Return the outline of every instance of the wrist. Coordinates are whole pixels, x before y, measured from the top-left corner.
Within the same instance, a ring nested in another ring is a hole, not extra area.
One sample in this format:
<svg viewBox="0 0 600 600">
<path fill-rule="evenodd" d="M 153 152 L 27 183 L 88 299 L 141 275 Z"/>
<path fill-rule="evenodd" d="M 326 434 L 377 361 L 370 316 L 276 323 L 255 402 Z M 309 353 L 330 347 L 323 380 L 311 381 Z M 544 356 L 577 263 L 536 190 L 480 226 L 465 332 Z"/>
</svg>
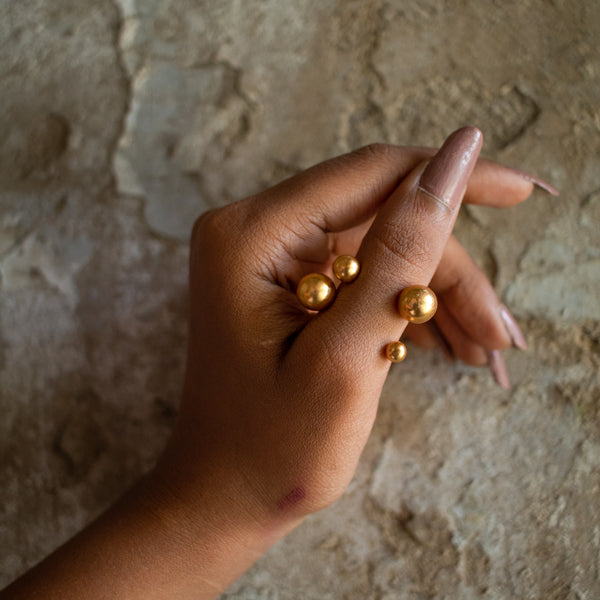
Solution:
<svg viewBox="0 0 600 600">
<path fill-rule="evenodd" d="M 221 476 L 210 477 L 196 487 L 181 485 L 178 479 L 182 471 L 169 468 L 168 462 L 161 461 L 159 465 L 95 522 L 3 592 L 7 598 L 16 599 L 35 597 L 66 600 L 85 597 L 91 600 L 112 597 L 132 600 L 163 597 L 200 600 L 213 600 L 257 560 L 272 544 L 293 528 L 296 523 L 263 518 L 252 503 L 244 503 L 242 487 Z"/>
<path fill-rule="evenodd" d="M 195 455 L 170 446 L 147 478 L 147 488 L 156 518 L 187 553 L 201 552 L 210 544 L 215 552 L 227 556 L 230 563 L 239 565 L 239 571 L 231 581 L 240 575 L 275 543 L 302 522 L 305 516 L 277 510 L 277 506 L 272 506 L 243 472 L 214 457 Z"/>
</svg>

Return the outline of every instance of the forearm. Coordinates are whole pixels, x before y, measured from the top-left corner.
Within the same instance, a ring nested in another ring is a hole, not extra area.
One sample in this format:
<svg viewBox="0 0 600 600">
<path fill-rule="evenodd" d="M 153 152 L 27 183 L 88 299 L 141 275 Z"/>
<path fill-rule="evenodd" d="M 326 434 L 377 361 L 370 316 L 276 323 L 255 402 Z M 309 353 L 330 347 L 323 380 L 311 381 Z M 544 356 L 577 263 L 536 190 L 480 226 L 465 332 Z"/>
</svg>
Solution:
<svg viewBox="0 0 600 600">
<path fill-rule="evenodd" d="M 237 498 L 240 492 L 227 485 L 207 485 L 203 494 L 190 503 L 165 489 L 163 480 L 153 473 L 137 485 L 113 507 L 82 532 L 1 593 L 3 600 L 32 599 L 38 598 L 67 600 L 84 598 L 91 600 L 110 598 L 128 599 L 213 599 L 248 568 L 276 541 L 294 526 L 290 521 L 285 525 L 255 518 Z"/>
</svg>

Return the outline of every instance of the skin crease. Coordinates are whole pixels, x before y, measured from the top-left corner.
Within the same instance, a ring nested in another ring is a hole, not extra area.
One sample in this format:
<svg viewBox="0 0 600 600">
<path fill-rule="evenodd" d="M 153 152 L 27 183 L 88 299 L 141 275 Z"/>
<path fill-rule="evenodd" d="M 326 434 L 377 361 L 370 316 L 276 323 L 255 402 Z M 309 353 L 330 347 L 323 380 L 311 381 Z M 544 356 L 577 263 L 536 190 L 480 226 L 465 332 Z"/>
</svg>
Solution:
<svg viewBox="0 0 600 600">
<path fill-rule="evenodd" d="M 208 599 L 214 598 L 307 515 L 333 503 L 348 486 L 375 419 L 380 392 L 391 364 L 383 355 L 385 344 L 401 336 L 407 324 L 395 312 L 395 299 L 403 286 L 430 283 L 440 302 L 434 329 L 411 327 L 415 341 L 425 346 L 438 347 L 441 334 L 458 357 L 476 365 L 485 361 L 486 351 L 505 349 L 513 343 L 500 314 L 500 302 L 488 281 L 455 239 L 449 236 L 459 207 L 447 208 L 417 189 L 436 159 L 434 149 L 374 145 L 316 166 L 260 194 L 203 215 L 194 226 L 190 257 L 191 313 L 187 368 L 178 422 L 171 439 L 156 467 L 108 512 L 1 594 L 1 599 L 44 598 Z M 454 134 L 440 152 L 447 171 L 435 171 L 435 184 L 442 197 L 445 180 L 460 181 L 457 162 L 469 144 L 472 171 L 464 201 L 502 208 L 524 201 L 534 184 L 520 174 L 485 160 L 475 164 L 481 143 L 481 132 L 467 127 Z M 333 305 L 319 314 L 307 312 L 298 302 L 293 291 L 300 278 L 308 272 L 331 272 L 331 263 L 339 253 L 358 256 L 362 272 L 354 282 L 341 285 Z"/>
</svg>

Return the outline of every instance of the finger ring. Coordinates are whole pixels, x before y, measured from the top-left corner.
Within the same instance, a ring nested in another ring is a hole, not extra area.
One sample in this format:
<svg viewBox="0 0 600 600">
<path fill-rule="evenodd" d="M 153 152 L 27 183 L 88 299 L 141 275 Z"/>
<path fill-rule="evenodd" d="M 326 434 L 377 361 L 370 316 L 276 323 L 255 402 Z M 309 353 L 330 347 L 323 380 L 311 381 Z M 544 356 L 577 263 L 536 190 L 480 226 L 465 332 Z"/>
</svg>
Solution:
<svg viewBox="0 0 600 600">
<path fill-rule="evenodd" d="M 329 277 L 320 273 L 310 273 L 301 279 L 296 290 L 296 294 L 302 305 L 308 309 L 317 311 L 325 309 L 331 304 L 335 297 L 336 291 L 335 285 Z"/>
<path fill-rule="evenodd" d="M 428 287 L 419 285 L 412 285 L 402 290 L 398 299 L 398 309 L 401 316 L 411 323 L 420 324 L 430 320 L 434 315 L 437 309 L 438 303 L 435 293 Z"/>
<path fill-rule="evenodd" d="M 406 346 L 400 341 L 388 343 L 385 350 L 387 359 L 394 363 L 401 362 L 406 358 L 407 352 Z"/>
<path fill-rule="evenodd" d="M 343 282 L 348 283 L 353 281 L 358 275 L 360 271 L 360 263 L 355 257 L 348 255 L 342 255 L 337 257 L 333 264 L 333 272 L 336 278 Z"/>
</svg>

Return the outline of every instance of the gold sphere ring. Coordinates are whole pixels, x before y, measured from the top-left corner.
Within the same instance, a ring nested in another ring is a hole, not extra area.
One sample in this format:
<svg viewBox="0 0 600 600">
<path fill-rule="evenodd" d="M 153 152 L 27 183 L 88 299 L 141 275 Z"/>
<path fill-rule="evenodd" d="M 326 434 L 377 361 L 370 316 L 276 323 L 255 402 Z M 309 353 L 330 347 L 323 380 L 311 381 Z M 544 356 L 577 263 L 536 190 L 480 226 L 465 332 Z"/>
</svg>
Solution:
<svg viewBox="0 0 600 600">
<path fill-rule="evenodd" d="M 406 358 L 407 352 L 406 346 L 400 341 L 388 343 L 385 350 L 387 359 L 394 363 L 401 362 Z"/>
<path fill-rule="evenodd" d="M 302 278 L 297 286 L 296 295 L 303 306 L 311 310 L 318 311 L 327 308 L 333 301 L 336 294 L 336 290 L 334 282 L 326 275 L 319 273 L 310 273 Z"/>
<path fill-rule="evenodd" d="M 398 298 L 398 309 L 401 316 L 408 321 L 412 323 L 419 324 L 424 323 L 431 319 L 435 314 L 438 304 L 436 295 L 429 287 L 418 285 L 412 285 L 402 290 Z"/>
<path fill-rule="evenodd" d="M 336 278 L 341 281 L 347 283 L 352 282 L 358 275 L 360 271 L 360 263 L 355 257 L 348 255 L 342 255 L 337 257 L 333 264 L 333 272 Z"/>
</svg>

